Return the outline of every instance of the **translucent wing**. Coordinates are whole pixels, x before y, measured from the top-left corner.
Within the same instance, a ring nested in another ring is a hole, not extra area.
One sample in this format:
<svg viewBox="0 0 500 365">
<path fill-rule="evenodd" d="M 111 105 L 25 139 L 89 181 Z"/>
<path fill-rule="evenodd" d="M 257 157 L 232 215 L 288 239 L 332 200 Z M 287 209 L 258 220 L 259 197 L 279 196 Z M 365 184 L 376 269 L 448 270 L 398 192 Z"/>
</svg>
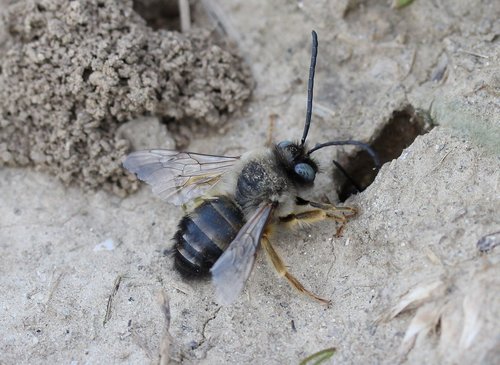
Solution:
<svg viewBox="0 0 500 365">
<path fill-rule="evenodd" d="M 127 156 L 122 165 L 127 169 L 136 174 L 138 178 L 152 185 L 152 191 L 168 202 L 177 205 L 181 205 L 195 198 L 204 194 L 219 181 L 222 175 L 226 172 L 238 161 L 240 157 L 230 157 L 201 154 L 171 150 L 156 149 L 134 152 Z"/>
<path fill-rule="evenodd" d="M 229 305 L 236 299 L 243 289 L 244 285 L 250 274 L 255 258 L 255 254 L 260 242 L 262 234 L 273 210 L 273 204 L 267 204 L 261 206 L 241 229 L 228 248 L 216 262 L 211 269 L 212 277 L 215 287 L 218 304 Z"/>
</svg>

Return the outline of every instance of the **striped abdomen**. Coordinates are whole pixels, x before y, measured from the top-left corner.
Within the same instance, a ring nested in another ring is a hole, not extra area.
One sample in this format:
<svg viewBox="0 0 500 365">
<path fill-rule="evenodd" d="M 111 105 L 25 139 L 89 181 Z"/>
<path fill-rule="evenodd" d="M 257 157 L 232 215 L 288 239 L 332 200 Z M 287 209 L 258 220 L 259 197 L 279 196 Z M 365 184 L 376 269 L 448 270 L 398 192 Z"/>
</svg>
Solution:
<svg viewBox="0 0 500 365">
<path fill-rule="evenodd" d="M 238 232 L 244 223 L 244 217 L 242 211 L 229 197 L 220 196 L 209 200 L 206 200 L 192 211 L 182 218 L 179 224 L 179 229 L 174 237 L 175 243 L 175 264 L 177 268 L 181 273 L 189 275 L 202 275 L 207 273 L 212 266 L 236 236 Z"/>
</svg>

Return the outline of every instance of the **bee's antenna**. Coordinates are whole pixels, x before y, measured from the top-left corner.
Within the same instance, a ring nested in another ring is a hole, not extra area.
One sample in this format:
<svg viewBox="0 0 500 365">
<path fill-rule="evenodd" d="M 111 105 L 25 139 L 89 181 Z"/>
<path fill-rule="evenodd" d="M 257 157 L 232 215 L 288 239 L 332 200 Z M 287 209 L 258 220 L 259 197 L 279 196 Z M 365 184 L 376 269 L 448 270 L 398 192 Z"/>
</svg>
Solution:
<svg viewBox="0 0 500 365">
<path fill-rule="evenodd" d="M 381 168 L 381 163 L 378 154 L 374 151 L 372 147 L 365 143 L 359 141 L 353 140 L 348 140 L 344 141 L 332 141 L 318 144 L 307 152 L 308 156 L 309 155 L 318 150 L 322 148 L 330 146 L 347 145 L 355 145 L 360 147 L 364 150 L 369 154 L 373 161 L 377 171 Z"/>
<path fill-rule="evenodd" d="M 313 97 L 314 79 L 316 63 L 317 54 L 318 46 L 317 34 L 313 29 L 312 34 L 312 42 L 311 59 L 309 72 L 308 89 L 307 107 L 306 118 L 303 134 L 301 141 L 301 146 L 303 146 L 307 137 L 311 121 L 312 109 Z"/>
</svg>

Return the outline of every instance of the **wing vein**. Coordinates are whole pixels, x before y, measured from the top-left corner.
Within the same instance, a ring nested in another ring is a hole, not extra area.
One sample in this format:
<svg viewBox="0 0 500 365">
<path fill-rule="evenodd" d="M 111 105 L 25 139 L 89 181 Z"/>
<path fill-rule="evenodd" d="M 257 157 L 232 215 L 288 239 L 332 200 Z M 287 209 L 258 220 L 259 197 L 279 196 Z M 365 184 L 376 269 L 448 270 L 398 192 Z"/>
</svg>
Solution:
<svg viewBox="0 0 500 365">
<path fill-rule="evenodd" d="M 236 237 L 231 243 L 228 248 L 218 260 L 211 269 L 212 277 L 215 288 L 217 300 L 221 305 L 229 305 L 236 299 L 243 289 L 246 282 L 249 276 L 255 260 L 255 255 L 265 228 L 269 220 L 274 209 L 274 205 L 271 202 L 260 206 L 240 230 Z"/>
<path fill-rule="evenodd" d="M 180 205 L 205 194 L 220 181 L 221 177 L 236 164 L 240 157 L 232 157 L 211 155 L 188 152 L 180 152 L 172 150 L 157 150 L 136 151 L 127 156 L 123 163 L 125 168 L 136 175 L 140 179 L 151 185 L 153 192 L 168 202 L 176 205 Z"/>
</svg>

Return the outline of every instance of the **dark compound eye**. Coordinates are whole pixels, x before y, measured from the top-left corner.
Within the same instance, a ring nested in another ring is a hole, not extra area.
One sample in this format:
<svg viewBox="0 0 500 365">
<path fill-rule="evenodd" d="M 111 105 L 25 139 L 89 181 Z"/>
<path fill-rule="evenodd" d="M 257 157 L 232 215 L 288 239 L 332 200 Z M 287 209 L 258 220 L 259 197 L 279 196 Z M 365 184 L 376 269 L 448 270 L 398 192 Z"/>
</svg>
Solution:
<svg viewBox="0 0 500 365">
<path fill-rule="evenodd" d="M 313 168 L 309 164 L 305 163 L 299 163 L 295 165 L 294 169 L 298 176 L 299 175 L 304 181 L 309 182 L 313 182 L 315 178 L 315 172 Z"/>
</svg>

